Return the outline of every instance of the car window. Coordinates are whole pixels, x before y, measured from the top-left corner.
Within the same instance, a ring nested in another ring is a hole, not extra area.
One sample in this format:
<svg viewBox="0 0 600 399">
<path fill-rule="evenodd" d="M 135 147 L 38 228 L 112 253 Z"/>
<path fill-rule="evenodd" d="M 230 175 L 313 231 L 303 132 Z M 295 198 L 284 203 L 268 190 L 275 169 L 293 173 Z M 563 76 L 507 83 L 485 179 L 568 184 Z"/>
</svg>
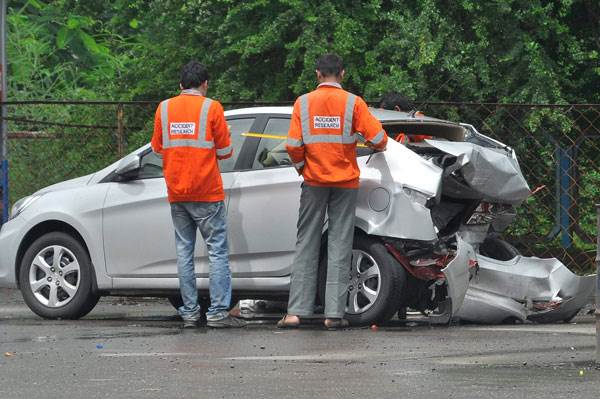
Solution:
<svg viewBox="0 0 600 399">
<path fill-rule="evenodd" d="M 229 172 L 233 170 L 237 159 L 239 155 L 245 138 L 242 134 L 249 132 L 256 118 L 240 118 L 238 119 L 231 119 L 227 121 L 228 127 L 229 125 L 232 144 L 234 151 L 233 156 L 227 159 L 219 161 L 219 168 L 221 172 Z"/>
<path fill-rule="evenodd" d="M 143 179 L 158 178 L 163 177 L 163 165 L 162 158 L 152 151 L 151 151 L 142 156 L 141 161 L 141 167 L 138 174 L 138 179 Z"/>
<path fill-rule="evenodd" d="M 254 122 L 255 118 L 244 118 L 240 119 L 235 119 L 227 121 L 230 131 L 234 153 L 231 158 L 219 161 L 220 172 L 227 172 L 232 171 L 242 146 L 244 139 L 243 133 L 249 132 L 250 129 Z M 159 178 L 163 177 L 163 163 L 162 158 L 152 151 L 151 151 L 141 156 L 141 167 L 138 175 L 138 179 L 144 179 Z"/>
<path fill-rule="evenodd" d="M 258 147 L 255 159 L 253 163 L 253 169 L 261 169 L 284 166 L 291 166 L 292 164 L 285 147 L 286 139 L 290 124 L 290 118 L 270 118 L 264 130 L 264 136 L 262 137 Z"/>
</svg>

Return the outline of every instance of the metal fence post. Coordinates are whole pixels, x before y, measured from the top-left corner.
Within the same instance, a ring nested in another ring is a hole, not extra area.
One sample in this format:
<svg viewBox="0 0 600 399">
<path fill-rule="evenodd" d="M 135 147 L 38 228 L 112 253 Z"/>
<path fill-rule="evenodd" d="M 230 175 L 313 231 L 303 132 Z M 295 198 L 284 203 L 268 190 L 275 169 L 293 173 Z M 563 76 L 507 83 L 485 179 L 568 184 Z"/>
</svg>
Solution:
<svg viewBox="0 0 600 399">
<path fill-rule="evenodd" d="M 124 154 L 125 141 L 124 138 L 124 108 L 122 103 L 119 103 L 117 107 L 117 154 L 119 158 L 122 158 Z"/>
<path fill-rule="evenodd" d="M 0 0 L 0 100 L 2 104 L 0 108 L 0 115 L 1 117 L 0 124 L 0 190 L 1 214 L 0 225 L 8 220 L 8 171 L 7 148 L 7 139 L 8 135 L 7 128 L 7 112 L 6 101 L 7 79 L 6 56 L 6 22 L 7 0 Z"/>
<path fill-rule="evenodd" d="M 596 264 L 596 279 L 595 302 L 595 309 L 596 331 L 596 367 L 600 369 L 600 204 L 596 204 L 597 216 L 597 229 L 596 233 L 597 237 L 597 250 L 595 262 Z"/>
</svg>

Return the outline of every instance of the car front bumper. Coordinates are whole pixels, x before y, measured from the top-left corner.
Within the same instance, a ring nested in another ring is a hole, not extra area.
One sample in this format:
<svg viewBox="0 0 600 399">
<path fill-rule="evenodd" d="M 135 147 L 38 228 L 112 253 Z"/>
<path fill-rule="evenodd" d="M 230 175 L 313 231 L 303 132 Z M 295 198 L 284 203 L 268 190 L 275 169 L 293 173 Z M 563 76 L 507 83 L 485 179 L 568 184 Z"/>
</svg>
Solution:
<svg viewBox="0 0 600 399">
<path fill-rule="evenodd" d="M 2 225 L 0 232 L 0 287 L 5 288 L 17 288 L 16 263 L 17 255 L 24 231 L 26 231 L 27 221 L 24 217 L 18 217 Z"/>
</svg>

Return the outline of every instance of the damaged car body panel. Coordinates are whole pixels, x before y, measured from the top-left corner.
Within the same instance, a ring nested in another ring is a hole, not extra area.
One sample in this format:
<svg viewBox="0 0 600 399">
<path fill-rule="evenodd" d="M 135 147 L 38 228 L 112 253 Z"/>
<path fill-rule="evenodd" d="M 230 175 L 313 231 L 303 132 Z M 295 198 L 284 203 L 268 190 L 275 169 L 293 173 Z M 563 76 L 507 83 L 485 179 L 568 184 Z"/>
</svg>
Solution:
<svg viewBox="0 0 600 399">
<path fill-rule="evenodd" d="M 469 281 L 471 278 L 470 267 L 475 266 L 476 260 L 476 255 L 473 247 L 459 236 L 457 238 L 457 255 L 442 271 L 445 275 L 448 286 L 448 297 L 450 301 L 451 310 L 447 313 L 448 317 L 452 317 L 461 307 L 469 287 Z"/>
<path fill-rule="evenodd" d="M 590 300 L 595 284 L 595 276 L 576 276 L 563 264 L 555 258 L 546 259 L 519 256 L 507 261 L 498 260 L 478 254 L 478 260 L 480 268 L 477 274 L 472 280 L 463 306 L 456 315 L 459 319 L 481 323 L 500 323 L 508 321 L 526 321 L 547 322 L 568 321 Z"/>
<path fill-rule="evenodd" d="M 531 194 L 529 187 L 511 150 L 487 148 L 471 143 L 463 143 L 432 140 L 426 140 L 428 144 L 456 158 L 455 164 L 446 169 L 450 174 L 460 172 L 461 179 L 448 179 L 444 187 L 446 192 L 456 197 L 478 199 L 490 202 L 519 205 Z"/>
<path fill-rule="evenodd" d="M 428 241 L 438 239 L 432 219 L 430 210 L 426 206 L 427 201 L 438 196 L 441 188 L 442 169 L 430 162 L 423 159 L 400 143 L 390 140 L 386 152 L 376 153 L 369 157 L 362 157 L 358 160 L 361 171 L 360 188 L 357 200 L 356 217 L 356 226 L 369 234 L 386 237 L 403 238 Z"/>
</svg>

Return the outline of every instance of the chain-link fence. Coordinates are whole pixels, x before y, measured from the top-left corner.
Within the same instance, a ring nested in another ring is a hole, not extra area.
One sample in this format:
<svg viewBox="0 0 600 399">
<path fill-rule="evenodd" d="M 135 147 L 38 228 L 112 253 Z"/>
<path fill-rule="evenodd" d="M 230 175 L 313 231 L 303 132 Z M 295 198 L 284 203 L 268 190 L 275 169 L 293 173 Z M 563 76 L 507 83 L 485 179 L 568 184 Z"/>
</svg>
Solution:
<svg viewBox="0 0 600 399">
<path fill-rule="evenodd" d="M 556 256 L 577 272 L 591 271 L 593 266 L 595 234 L 594 205 L 600 197 L 600 105 L 554 105 L 427 102 L 418 107 L 430 116 L 472 124 L 482 133 L 502 141 L 516 150 L 522 169 L 532 188 L 539 190 L 519 208 L 519 216 L 506 235 L 524 254 L 543 257 Z M 26 102 L 8 102 L 8 154 L 10 165 L 10 198 L 12 202 L 41 188 L 60 181 L 94 172 L 149 141 L 152 133 L 153 117 L 157 102 L 93 102 L 30 101 Z M 225 109 L 266 104 L 265 103 L 224 103 Z"/>
</svg>

